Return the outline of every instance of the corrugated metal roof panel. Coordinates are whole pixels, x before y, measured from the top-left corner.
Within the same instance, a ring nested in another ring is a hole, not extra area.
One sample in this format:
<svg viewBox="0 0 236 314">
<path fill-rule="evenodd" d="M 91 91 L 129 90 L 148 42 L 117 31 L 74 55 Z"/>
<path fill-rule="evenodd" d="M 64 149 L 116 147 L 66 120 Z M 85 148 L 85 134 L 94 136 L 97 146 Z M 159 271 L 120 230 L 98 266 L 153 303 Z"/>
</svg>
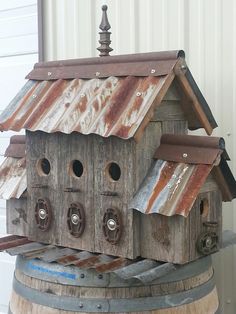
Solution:
<svg viewBox="0 0 236 314">
<path fill-rule="evenodd" d="M 11 130 L 18 131 L 23 128 L 33 131 L 40 130 L 48 133 L 61 132 L 69 134 L 75 131 L 84 134 L 89 134 L 93 133 L 106 137 L 113 135 L 125 139 L 133 137 L 143 121 L 153 102 L 165 83 L 170 84 L 172 80 L 167 76 L 156 77 L 138 77 L 128 76 L 124 78 L 112 77 L 105 79 L 97 79 L 85 80 L 81 79 L 49 81 L 44 81 L 40 82 L 32 81 L 28 82 L 2 114 L 0 118 L 0 130 Z"/>
<path fill-rule="evenodd" d="M 27 187 L 26 172 L 26 162 L 25 157 L 21 158 L 15 158 L 9 157 L 4 160 L 4 161 L 0 167 L 0 198 L 7 200 L 11 199 L 12 198 L 20 198 L 22 194 L 23 194 Z"/>
<path fill-rule="evenodd" d="M 178 214 L 187 217 L 196 199 L 200 189 L 212 169 L 213 165 L 197 165 L 157 160 L 154 165 L 149 174 L 144 181 L 141 187 L 129 206 L 131 209 L 135 209 L 145 214 L 158 213 L 167 216 L 172 216 Z"/>
</svg>

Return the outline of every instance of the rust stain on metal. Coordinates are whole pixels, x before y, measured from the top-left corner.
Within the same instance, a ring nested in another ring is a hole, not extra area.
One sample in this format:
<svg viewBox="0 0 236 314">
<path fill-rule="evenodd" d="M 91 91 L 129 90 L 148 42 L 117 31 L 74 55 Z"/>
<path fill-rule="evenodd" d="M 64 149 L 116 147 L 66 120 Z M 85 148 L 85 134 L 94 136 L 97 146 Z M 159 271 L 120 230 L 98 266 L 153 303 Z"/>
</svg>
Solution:
<svg viewBox="0 0 236 314">
<path fill-rule="evenodd" d="M 117 258 L 115 258 L 115 259 L 107 263 L 101 264 L 95 267 L 97 272 L 107 272 L 112 271 L 121 267 L 128 265 L 130 263 L 132 263 L 129 260 L 121 257 Z"/>
<path fill-rule="evenodd" d="M 15 247 L 29 243 L 33 242 L 27 239 L 29 238 L 17 236 L 8 236 L 0 239 L 0 251 L 3 251 L 8 249 L 11 248 Z"/>
<path fill-rule="evenodd" d="M 104 79 L 95 78 L 90 80 L 75 79 L 71 80 L 44 81 L 26 85 L 6 110 L 0 118 L 0 126 L 1 130 L 19 130 L 23 128 L 33 131 L 40 130 L 48 133 L 59 132 L 69 134 L 75 131 L 84 134 L 96 134 L 106 137 L 114 135 L 126 139 L 133 137 L 153 103 L 168 75 L 160 77 L 140 77 L 128 76 L 124 78 L 112 76 Z"/>
<path fill-rule="evenodd" d="M 196 199 L 201 187 L 212 169 L 213 165 L 194 165 L 158 160 L 155 164 L 149 176 L 148 176 L 128 207 L 136 209 L 146 214 L 157 213 L 167 216 L 172 216 L 178 214 L 187 217 Z"/>
<path fill-rule="evenodd" d="M 192 207 L 201 188 L 211 171 L 213 167 L 213 165 L 197 165 L 194 170 L 193 173 L 189 179 L 188 183 L 185 188 L 182 194 L 177 206 L 175 210 L 176 214 L 178 214 L 182 215 L 186 217 Z"/>
<path fill-rule="evenodd" d="M 163 168 L 161 172 L 160 177 L 158 182 L 155 186 L 150 197 L 149 198 L 146 210 L 146 213 L 150 213 L 152 207 L 156 199 L 160 193 L 166 186 L 170 180 L 176 167 L 177 167 L 177 163 L 166 163 Z"/>
<path fill-rule="evenodd" d="M 72 262 L 71 264 L 72 264 L 78 267 L 83 268 L 89 268 L 93 266 L 94 266 L 95 263 L 99 261 L 99 255 L 93 255 L 95 256 L 91 256 L 87 258 Z"/>
</svg>

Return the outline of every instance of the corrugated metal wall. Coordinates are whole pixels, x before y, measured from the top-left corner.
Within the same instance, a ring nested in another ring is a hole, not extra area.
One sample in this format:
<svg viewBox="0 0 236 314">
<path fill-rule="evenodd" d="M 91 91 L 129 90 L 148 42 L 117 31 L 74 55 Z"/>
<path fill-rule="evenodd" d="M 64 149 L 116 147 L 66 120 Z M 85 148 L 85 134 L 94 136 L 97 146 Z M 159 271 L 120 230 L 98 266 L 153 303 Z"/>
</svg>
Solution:
<svg viewBox="0 0 236 314">
<path fill-rule="evenodd" d="M 225 137 L 228 151 L 233 161 L 230 165 L 236 174 L 236 108 L 235 104 L 236 98 L 236 0 L 230 0 L 106 0 L 44 0 L 44 35 L 45 55 L 47 60 L 96 56 L 98 43 L 98 27 L 101 17 L 101 4 L 108 4 L 109 8 L 108 13 L 111 26 L 113 54 L 118 54 L 176 49 L 185 49 L 187 62 L 196 80 L 204 94 L 220 126 L 214 133 Z M 236 264 L 236 250 L 229 248 L 215 258 L 217 281 L 225 314 L 234 314 L 236 310 L 236 276 L 234 268 Z M 224 206 L 224 227 L 236 230 L 236 208 L 235 203 Z"/>
</svg>

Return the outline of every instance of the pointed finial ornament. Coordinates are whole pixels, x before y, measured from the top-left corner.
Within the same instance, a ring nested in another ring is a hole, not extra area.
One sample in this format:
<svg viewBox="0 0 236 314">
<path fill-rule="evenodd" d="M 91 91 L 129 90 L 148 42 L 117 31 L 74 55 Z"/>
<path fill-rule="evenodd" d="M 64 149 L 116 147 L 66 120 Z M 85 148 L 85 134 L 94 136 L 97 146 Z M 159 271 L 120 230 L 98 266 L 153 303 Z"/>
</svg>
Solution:
<svg viewBox="0 0 236 314">
<path fill-rule="evenodd" d="M 111 42 L 110 38 L 111 32 L 108 31 L 111 27 L 108 20 L 107 13 L 107 9 L 108 9 L 107 5 L 103 5 L 102 8 L 103 13 L 102 14 L 102 19 L 101 23 L 99 27 L 101 30 L 101 32 L 99 32 L 100 37 L 99 44 L 100 42 L 100 46 L 96 49 L 100 51 L 100 56 L 109 56 L 109 53 L 113 50 L 110 46 Z"/>
</svg>

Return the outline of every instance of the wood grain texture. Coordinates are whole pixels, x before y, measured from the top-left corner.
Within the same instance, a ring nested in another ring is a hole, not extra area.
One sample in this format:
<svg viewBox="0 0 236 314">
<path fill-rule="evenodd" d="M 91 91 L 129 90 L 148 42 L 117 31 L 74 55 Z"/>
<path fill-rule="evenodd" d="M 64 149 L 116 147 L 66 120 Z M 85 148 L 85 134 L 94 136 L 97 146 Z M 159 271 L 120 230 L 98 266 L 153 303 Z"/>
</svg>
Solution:
<svg viewBox="0 0 236 314">
<path fill-rule="evenodd" d="M 62 246 L 93 251 L 94 251 L 95 214 L 94 201 L 94 159 L 93 140 L 91 136 L 87 136 L 80 134 L 74 133 L 69 135 L 64 134 L 60 134 L 60 137 L 58 151 L 58 163 L 59 167 L 58 178 L 58 186 L 60 203 L 60 207 L 59 207 L 61 219 L 60 232 L 60 242 Z M 69 207 L 73 203 L 78 203 L 83 206 L 85 213 L 85 228 L 83 234 L 77 238 L 70 234 L 67 223 L 67 215 Z M 72 170 L 72 162 L 76 160 L 80 161 L 83 166 L 83 172 L 81 176 L 76 176 Z M 69 188 L 75 189 L 76 192 L 66 192 L 64 191 Z"/>
<path fill-rule="evenodd" d="M 141 254 L 142 257 L 182 264 L 188 262 L 188 236 L 189 238 L 188 229 L 188 219 L 178 215 L 169 217 L 158 214 L 151 214 L 147 215 L 142 215 L 141 218 Z"/>
<path fill-rule="evenodd" d="M 27 237 L 29 233 L 29 219 L 27 216 L 27 198 L 21 198 L 19 199 L 11 199 L 6 201 L 6 221 L 7 233 L 10 234 L 22 236 L 26 236 Z"/>
<path fill-rule="evenodd" d="M 132 196 L 134 191 L 134 151 L 136 143 L 132 140 L 122 140 L 118 138 L 109 138 L 105 139 L 98 136 L 94 136 L 93 149 L 94 147 L 94 199 L 95 221 L 95 251 L 113 255 L 133 258 L 139 255 L 139 248 L 137 247 L 138 239 L 138 226 L 139 226 L 137 213 L 127 210 L 128 203 Z M 118 244 L 112 244 L 106 240 L 102 229 L 103 217 L 107 209 L 112 208 L 120 210 L 122 221 L 122 234 Z M 114 181 L 110 176 L 108 170 L 109 164 L 112 162 L 118 164 L 121 171 L 121 175 L 119 181 Z M 103 195 L 107 192 L 115 192 L 117 196 L 111 196 Z"/>
<path fill-rule="evenodd" d="M 28 192 L 27 213 L 30 222 L 29 233 L 29 239 L 37 241 L 47 243 L 60 244 L 60 239 L 61 233 L 60 229 L 61 223 L 60 206 L 61 208 L 58 186 L 58 173 L 60 172 L 57 155 L 59 144 L 59 133 L 51 134 L 47 134 L 40 131 L 34 132 L 26 131 L 27 173 L 27 188 Z M 42 231 L 37 227 L 35 219 L 35 208 L 38 198 L 49 199 L 52 210 L 52 222 L 49 231 Z M 37 169 L 37 161 L 42 158 L 46 158 L 50 161 L 51 170 L 48 176 L 39 176 Z M 47 186 L 46 188 L 34 188 L 37 184 Z"/>
</svg>

